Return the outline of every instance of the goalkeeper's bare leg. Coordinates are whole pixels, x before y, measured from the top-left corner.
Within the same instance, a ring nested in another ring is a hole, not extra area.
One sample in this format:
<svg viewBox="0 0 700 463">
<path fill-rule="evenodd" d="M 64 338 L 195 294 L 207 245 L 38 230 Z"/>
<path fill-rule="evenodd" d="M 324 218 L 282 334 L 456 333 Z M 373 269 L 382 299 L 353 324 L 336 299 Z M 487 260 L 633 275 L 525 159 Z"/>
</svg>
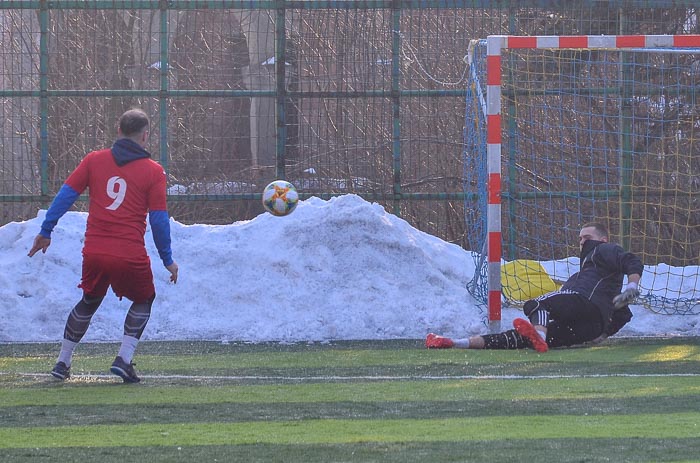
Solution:
<svg viewBox="0 0 700 463">
<path fill-rule="evenodd" d="M 470 336 L 466 338 L 455 339 L 430 333 L 426 339 L 426 347 L 434 349 L 454 348 L 465 349 L 520 349 L 533 347 L 531 343 L 514 329 L 500 333 Z"/>
</svg>

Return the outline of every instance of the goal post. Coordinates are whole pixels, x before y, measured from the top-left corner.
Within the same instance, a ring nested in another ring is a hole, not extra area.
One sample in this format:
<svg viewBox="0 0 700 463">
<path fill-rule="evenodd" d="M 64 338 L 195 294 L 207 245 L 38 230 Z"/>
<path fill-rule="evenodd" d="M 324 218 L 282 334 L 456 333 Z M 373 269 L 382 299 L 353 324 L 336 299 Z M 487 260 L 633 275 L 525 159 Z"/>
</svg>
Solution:
<svg viewBox="0 0 700 463">
<path fill-rule="evenodd" d="M 471 87 L 485 88 L 486 102 L 473 104 L 484 107 L 485 128 L 466 120 L 464 130 L 485 130 L 486 188 L 485 241 L 483 266 L 476 269 L 472 287 L 481 286 L 491 330 L 500 330 L 502 304 L 519 304 L 507 295 L 521 292 L 504 291 L 504 286 L 533 284 L 504 270 L 504 264 L 516 260 L 541 261 L 551 278 L 564 280 L 578 269 L 578 229 L 586 222 L 599 221 L 608 226 L 615 241 L 641 256 L 646 266 L 641 299 L 648 308 L 661 313 L 697 313 L 700 309 L 700 107 L 696 110 L 696 96 L 700 96 L 700 35 L 536 36 L 496 35 L 479 42 L 479 47 L 469 47 L 472 68 L 482 67 L 481 75 L 472 69 Z"/>
</svg>

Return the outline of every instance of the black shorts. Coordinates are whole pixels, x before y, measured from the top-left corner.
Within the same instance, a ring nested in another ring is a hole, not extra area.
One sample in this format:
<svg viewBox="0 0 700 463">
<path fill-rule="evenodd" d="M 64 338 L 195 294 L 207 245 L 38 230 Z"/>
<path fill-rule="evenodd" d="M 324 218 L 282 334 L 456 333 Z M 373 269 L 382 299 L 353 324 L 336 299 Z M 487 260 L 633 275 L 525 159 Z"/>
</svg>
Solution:
<svg viewBox="0 0 700 463">
<path fill-rule="evenodd" d="M 573 293 L 555 293 L 538 300 L 540 309 L 546 310 L 549 314 L 550 319 L 547 325 L 547 344 L 551 347 L 569 346 L 589 342 L 603 333 L 603 323 L 600 311 L 596 306 L 583 296 Z"/>
</svg>

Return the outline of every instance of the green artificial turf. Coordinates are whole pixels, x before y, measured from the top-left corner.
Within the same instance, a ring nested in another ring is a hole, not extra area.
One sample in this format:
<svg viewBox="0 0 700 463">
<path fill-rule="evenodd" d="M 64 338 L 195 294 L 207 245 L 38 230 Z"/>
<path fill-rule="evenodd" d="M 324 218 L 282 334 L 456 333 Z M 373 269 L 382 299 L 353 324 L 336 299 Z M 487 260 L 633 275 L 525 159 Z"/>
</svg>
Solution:
<svg viewBox="0 0 700 463">
<path fill-rule="evenodd" d="M 86 344 L 78 347 L 69 381 L 60 382 L 47 375 L 55 360 L 56 344 L 0 344 L 0 461 L 168 461 L 361 461 L 403 462 L 412 461 L 528 461 L 538 459 L 553 461 L 696 461 L 700 452 L 700 340 L 693 338 L 618 340 L 593 348 L 553 350 L 545 354 L 526 351 L 425 350 L 420 341 L 362 341 L 319 344 L 225 344 L 209 342 L 143 342 L 135 359 L 143 383 L 128 386 L 107 372 L 117 346 L 113 344 Z"/>
</svg>

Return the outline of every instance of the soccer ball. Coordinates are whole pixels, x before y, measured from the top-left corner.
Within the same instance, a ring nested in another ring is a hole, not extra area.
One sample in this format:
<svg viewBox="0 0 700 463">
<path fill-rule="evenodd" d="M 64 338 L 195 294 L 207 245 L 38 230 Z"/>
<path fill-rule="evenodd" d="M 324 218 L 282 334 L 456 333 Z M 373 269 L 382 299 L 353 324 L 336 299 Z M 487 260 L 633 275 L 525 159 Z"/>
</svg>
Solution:
<svg viewBox="0 0 700 463">
<path fill-rule="evenodd" d="M 262 202 L 265 209 L 272 214 L 276 216 L 284 216 L 290 214 L 297 206 L 299 197 L 296 188 L 289 182 L 281 180 L 276 180 L 267 185 L 263 191 Z"/>
</svg>

